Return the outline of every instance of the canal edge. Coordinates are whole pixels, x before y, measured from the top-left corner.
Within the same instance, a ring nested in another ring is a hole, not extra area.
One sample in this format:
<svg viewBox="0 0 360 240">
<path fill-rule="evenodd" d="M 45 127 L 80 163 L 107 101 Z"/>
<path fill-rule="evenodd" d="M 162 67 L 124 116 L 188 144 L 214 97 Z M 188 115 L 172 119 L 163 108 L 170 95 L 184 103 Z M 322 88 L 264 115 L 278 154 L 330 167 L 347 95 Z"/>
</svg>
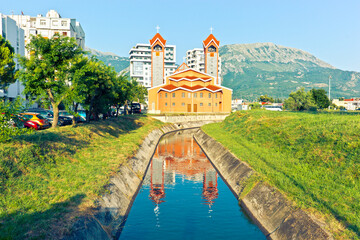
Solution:
<svg viewBox="0 0 360 240">
<path fill-rule="evenodd" d="M 78 217 L 67 234 L 60 239 L 64 240 L 87 239 L 118 239 L 127 217 L 131 209 L 133 203 L 140 189 L 151 160 L 162 137 L 170 133 L 178 131 L 200 128 L 203 122 L 199 122 L 177 123 L 169 124 L 154 130 L 148 134 L 140 145 L 135 154 L 125 163 L 119 166 L 118 170 L 109 180 L 109 184 L 105 186 L 105 193 L 95 201 L 95 207 L 85 214 Z"/>
<path fill-rule="evenodd" d="M 239 203 L 243 209 L 251 218 L 266 236 L 269 239 L 279 240 L 292 239 L 314 239 L 318 240 L 325 239 L 333 239 L 333 236 L 329 233 L 316 221 L 301 209 L 295 207 L 294 203 L 286 198 L 281 192 L 267 183 L 260 181 L 252 185 L 251 179 L 256 176 L 256 172 L 246 163 L 237 158 L 228 150 L 218 142 L 199 129 L 194 135 L 194 139 L 222 177 L 233 193 L 239 201 Z M 244 189 L 247 192 L 244 194 Z"/>
</svg>

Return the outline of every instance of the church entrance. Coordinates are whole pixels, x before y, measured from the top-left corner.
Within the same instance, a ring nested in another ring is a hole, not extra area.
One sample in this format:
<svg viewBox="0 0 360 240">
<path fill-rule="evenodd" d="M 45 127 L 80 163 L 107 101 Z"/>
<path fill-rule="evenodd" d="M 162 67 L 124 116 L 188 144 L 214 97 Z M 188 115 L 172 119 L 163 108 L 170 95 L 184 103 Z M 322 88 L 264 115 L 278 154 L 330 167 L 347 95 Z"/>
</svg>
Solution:
<svg viewBox="0 0 360 240">
<path fill-rule="evenodd" d="M 187 104 L 187 112 L 191 112 L 191 104 Z"/>
<path fill-rule="evenodd" d="M 197 104 L 194 104 L 194 107 L 193 112 L 197 112 Z"/>
</svg>

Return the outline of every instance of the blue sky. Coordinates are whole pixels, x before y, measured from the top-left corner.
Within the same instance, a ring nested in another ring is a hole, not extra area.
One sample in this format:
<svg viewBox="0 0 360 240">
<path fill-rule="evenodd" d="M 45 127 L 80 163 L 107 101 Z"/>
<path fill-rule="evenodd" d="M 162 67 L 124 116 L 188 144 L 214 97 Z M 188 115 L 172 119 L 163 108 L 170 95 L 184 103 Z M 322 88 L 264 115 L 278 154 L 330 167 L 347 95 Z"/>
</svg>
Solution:
<svg viewBox="0 0 360 240">
<path fill-rule="evenodd" d="M 149 39 L 156 33 L 155 25 L 160 25 L 160 33 L 169 43 L 177 45 L 177 62 L 181 63 L 186 50 L 202 46 L 202 41 L 211 33 L 209 29 L 212 25 L 214 35 L 219 39 L 221 45 L 240 43 L 273 42 L 280 45 L 302 49 L 308 52 L 340 69 L 360 71 L 360 0 L 354 0 L 237 0 L 220 0 L 216 1 L 210 0 L 177 1 L 165 0 L 151 1 L 129 0 L 81 0 L 63 0 L 59 1 L 43 0 L 11 0 L 3 1 L 0 7 L 0 12 L 6 14 L 13 12 L 18 15 L 22 11 L 27 15 L 45 14 L 50 9 L 55 9 L 64 17 L 75 18 L 81 23 L 86 35 L 86 45 L 97 50 L 111 52 L 127 57 L 129 49 L 137 43 L 148 43 Z"/>
</svg>

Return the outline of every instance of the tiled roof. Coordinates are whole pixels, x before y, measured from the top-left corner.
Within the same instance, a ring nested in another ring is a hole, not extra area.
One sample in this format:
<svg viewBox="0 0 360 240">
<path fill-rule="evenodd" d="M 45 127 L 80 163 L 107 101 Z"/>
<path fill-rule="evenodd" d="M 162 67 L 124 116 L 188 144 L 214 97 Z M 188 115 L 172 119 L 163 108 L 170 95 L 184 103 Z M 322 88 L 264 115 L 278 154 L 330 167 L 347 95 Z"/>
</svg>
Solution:
<svg viewBox="0 0 360 240">
<path fill-rule="evenodd" d="M 165 47 L 166 41 L 158 32 L 150 41 L 150 45 L 153 45 L 158 38 L 159 40 Z"/>
<path fill-rule="evenodd" d="M 213 39 L 215 43 L 218 47 L 220 43 L 220 41 L 219 41 L 215 38 L 213 34 L 210 34 L 207 38 L 207 39 L 203 41 L 204 46 L 207 47 L 208 43 L 209 44 Z"/>
<path fill-rule="evenodd" d="M 173 91 L 180 89 L 187 90 L 193 92 L 201 90 L 207 90 L 213 92 L 218 91 L 222 91 L 222 88 L 217 86 L 212 85 L 204 86 L 198 85 L 194 86 L 190 86 L 184 85 L 177 87 L 171 84 L 167 85 L 166 85 L 160 88 L 159 91 L 163 90 L 172 92 Z"/>
<path fill-rule="evenodd" d="M 188 65 L 186 63 L 182 63 L 174 72 L 174 73 L 187 69 L 189 69 Z"/>
<path fill-rule="evenodd" d="M 191 76 L 187 76 L 185 77 L 170 77 L 170 79 L 178 80 L 182 79 L 187 80 L 198 80 L 196 79 L 203 80 L 211 80 L 211 77 L 205 77 Z"/>
</svg>

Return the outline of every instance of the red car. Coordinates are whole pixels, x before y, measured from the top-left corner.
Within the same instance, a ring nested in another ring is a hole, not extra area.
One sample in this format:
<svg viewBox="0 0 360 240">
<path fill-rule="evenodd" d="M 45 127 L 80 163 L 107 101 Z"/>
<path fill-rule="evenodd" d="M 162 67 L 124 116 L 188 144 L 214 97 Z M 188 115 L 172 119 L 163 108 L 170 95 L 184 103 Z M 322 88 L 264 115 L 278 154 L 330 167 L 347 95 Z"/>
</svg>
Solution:
<svg viewBox="0 0 360 240">
<path fill-rule="evenodd" d="M 46 129 L 50 127 L 51 126 L 48 120 L 42 117 L 40 114 L 36 113 L 23 113 L 18 116 L 23 120 L 20 120 L 24 122 L 24 127 L 29 128 L 36 129 L 34 130 Z"/>
</svg>

